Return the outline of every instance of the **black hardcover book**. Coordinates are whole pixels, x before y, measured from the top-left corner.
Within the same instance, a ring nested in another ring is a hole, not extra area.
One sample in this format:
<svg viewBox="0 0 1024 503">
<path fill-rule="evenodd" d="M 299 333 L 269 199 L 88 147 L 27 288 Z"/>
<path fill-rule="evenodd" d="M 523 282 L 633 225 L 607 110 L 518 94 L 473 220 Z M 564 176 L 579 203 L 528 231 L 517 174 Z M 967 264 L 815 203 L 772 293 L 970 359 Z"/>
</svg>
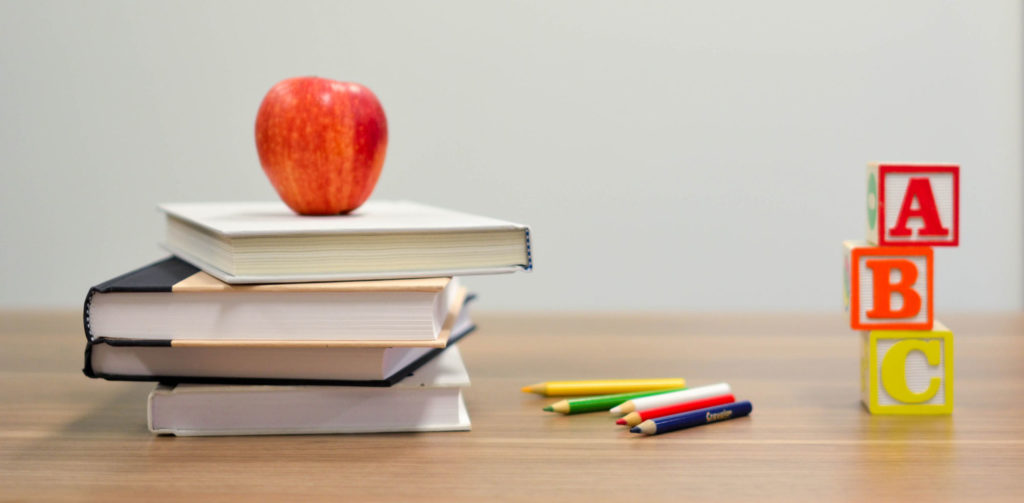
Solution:
<svg viewBox="0 0 1024 503">
<path fill-rule="evenodd" d="M 391 386 L 476 329 L 468 314 L 471 297 L 451 278 L 333 283 L 229 286 L 173 256 L 98 285 L 87 294 L 83 315 L 86 340 L 84 373 L 90 377 L 112 380 L 247 384 L 318 384 L 372 386 Z M 372 338 L 354 338 L 364 330 L 374 333 Z"/>
</svg>

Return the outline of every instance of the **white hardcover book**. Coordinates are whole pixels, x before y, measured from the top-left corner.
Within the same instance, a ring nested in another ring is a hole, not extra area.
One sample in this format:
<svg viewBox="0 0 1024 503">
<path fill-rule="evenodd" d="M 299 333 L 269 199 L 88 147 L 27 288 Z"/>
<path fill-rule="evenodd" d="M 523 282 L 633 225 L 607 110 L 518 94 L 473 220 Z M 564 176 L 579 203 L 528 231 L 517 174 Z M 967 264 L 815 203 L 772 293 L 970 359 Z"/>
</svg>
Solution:
<svg viewBox="0 0 1024 503">
<path fill-rule="evenodd" d="M 150 393 L 148 403 L 148 426 L 153 433 L 184 436 L 311 434 L 390 432 L 461 431 L 470 430 L 470 421 L 462 395 L 462 388 L 469 385 L 469 377 L 457 346 L 451 347 L 413 374 L 393 387 L 379 388 L 341 386 L 281 386 L 180 384 L 176 386 L 159 385 Z"/>
<path fill-rule="evenodd" d="M 273 283 L 428 277 L 509 272 L 532 269 L 529 226 L 404 201 L 382 201 L 372 200 L 347 215 L 325 216 L 299 216 L 281 202 L 243 203 L 186 203 L 164 204 L 159 207 L 166 215 L 167 231 L 164 246 L 176 255 L 227 283 Z"/>
</svg>

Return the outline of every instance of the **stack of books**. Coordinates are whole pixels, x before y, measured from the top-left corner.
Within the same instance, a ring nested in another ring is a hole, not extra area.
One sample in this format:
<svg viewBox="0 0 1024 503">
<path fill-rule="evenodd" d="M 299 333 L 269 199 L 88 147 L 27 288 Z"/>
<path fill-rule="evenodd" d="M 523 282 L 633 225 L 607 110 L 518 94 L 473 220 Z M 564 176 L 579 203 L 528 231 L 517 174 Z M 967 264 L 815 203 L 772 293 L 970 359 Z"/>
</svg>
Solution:
<svg viewBox="0 0 1024 503">
<path fill-rule="evenodd" d="M 168 226 L 164 246 L 175 255 L 92 287 L 84 304 L 85 374 L 98 379 L 158 381 L 148 400 L 149 426 L 152 432 L 180 435 L 215 435 L 467 430 L 471 425 L 461 391 L 470 381 L 456 343 L 476 328 L 467 309 L 472 298 L 456 276 L 510 272 L 533 268 L 528 226 L 406 202 L 371 201 L 351 214 L 328 217 L 297 216 L 282 203 L 194 203 L 161 205 Z"/>
</svg>

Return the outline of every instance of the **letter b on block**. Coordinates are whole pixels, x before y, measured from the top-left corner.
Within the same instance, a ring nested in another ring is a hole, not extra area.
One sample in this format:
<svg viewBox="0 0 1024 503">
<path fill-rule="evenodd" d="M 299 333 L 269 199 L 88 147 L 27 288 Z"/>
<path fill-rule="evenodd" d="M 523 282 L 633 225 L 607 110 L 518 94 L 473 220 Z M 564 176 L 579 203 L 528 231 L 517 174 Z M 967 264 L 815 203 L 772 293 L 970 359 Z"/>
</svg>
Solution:
<svg viewBox="0 0 1024 503">
<path fill-rule="evenodd" d="M 881 246 L 959 246 L 959 165 L 921 165 L 873 164 L 868 166 L 867 177 L 867 242 Z"/>
<path fill-rule="evenodd" d="M 931 330 L 933 320 L 932 286 L 933 272 L 933 251 L 928 247 L 873 247 L 861 242 L 846 241 L 844 245 L 846 250 L 844 265 L 844 285 L 847 289 L 845 298 L 850 314 L 851 328 L 858 330 L 886 329 Z"/>
<path fill-rule="evenodd" d="M 940 323 L 936 321 L 934 331 L 893 331 L 877 330 L 863 333 L 862 362 L 862 401 L 872 414 L 951 414 L 953 409 L 953 334 Z"/>
</svg>

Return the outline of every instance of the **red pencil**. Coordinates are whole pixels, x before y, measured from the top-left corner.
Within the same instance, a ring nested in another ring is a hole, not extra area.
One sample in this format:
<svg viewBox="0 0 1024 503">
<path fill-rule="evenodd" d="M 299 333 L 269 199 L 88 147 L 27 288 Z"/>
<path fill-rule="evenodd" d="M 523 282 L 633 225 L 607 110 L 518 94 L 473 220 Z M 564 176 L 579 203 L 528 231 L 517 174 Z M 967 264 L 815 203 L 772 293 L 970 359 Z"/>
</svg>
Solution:
<svg viewBox="0 0 1024 503">
<path fill-rule="evenodd" d="M 736 402 L 733 394 L 726 394 L 717 396 L 680 403 L 667 406 L 632 412 L 617 420 L 616 424 L 632 427 L 646 420 L 719 405 Z"/>
</svg>

